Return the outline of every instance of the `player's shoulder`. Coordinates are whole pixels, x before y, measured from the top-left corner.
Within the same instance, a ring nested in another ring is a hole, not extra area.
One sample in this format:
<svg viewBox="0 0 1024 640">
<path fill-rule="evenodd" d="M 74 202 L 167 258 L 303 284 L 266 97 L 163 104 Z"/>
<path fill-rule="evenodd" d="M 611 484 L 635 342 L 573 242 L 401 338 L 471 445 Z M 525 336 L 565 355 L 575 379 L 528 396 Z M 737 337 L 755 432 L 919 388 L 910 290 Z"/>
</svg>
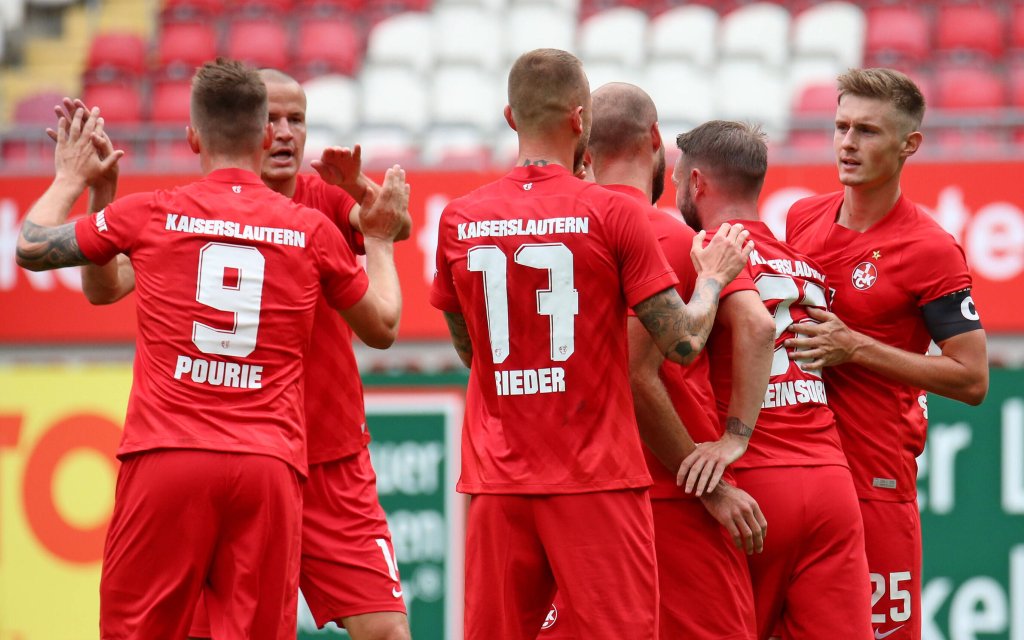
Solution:
<svg viewBox="0 0 1024 640">
<path fill-rule="evenodd" d="M 789 218 L 798 217 L 814 217 L 824 215 L 831 210 L 841 202 L 844 196 L 844 191 L 838 191 L 829 193 L 805 197 L 798 200 L 791 205 L 788 214 Z"/>
<path fill-rule="evenodd" d="M 935 217 L 924 208 L 903 196 L 905 231 L 923 240 L 953 244 L 958 244 L 954 237 L 944 229 Z"/>
<path fill-rule="evenodd" d="M 697 233 L 683 221 L 667 212 L 652 205 L 648 210 L 648 214 L 651 225 L 659 240 L 666 239 L 677 239 L 691 243 Z"/>
</svg>

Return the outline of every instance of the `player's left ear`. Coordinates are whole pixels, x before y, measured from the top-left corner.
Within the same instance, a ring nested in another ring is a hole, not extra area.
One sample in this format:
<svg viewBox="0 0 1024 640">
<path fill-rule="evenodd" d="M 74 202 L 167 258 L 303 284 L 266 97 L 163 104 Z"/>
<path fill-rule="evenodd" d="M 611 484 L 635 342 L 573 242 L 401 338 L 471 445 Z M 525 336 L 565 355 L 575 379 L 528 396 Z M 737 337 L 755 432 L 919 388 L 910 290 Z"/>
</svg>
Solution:
<svg viewBox="0 0 1024 640">
<path fill-rule="evenodd" d="M 917 152 L 923 140 L 923 134 L 919 131 L 914 131 L 906 136 L 903 144 L 903 148 L 901 152 L 901 157 L 905 159 Z"/>
</svg>

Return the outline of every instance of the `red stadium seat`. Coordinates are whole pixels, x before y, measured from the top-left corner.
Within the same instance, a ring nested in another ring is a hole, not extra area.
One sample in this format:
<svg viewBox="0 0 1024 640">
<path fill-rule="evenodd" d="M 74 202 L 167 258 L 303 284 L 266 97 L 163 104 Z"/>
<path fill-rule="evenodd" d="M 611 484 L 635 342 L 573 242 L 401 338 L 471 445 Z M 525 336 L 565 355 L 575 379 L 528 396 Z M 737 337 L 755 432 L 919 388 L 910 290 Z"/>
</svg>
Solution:
<svg viewBox="0 0 1024 640">
<path fill-rule="evenodd" d="M 139 91 L 133 84 L 92 84 L 86 86 L 83 92 L 83 101 L 89 106 L 99 106 L 108 126 L 137 125 L 142 119 L 142 101 Z"/>
<path fill-rule="evenodd" d="M 872 65 L 891 66 L 895 62 L 919 62 L 925 60 L 930 54 L 929 30 L 927 21 L 923 12 L 915 8 L 907 7 L 885 6 L 874 8 L 868 12 L 865 46 L 866 55 Z"/>
<path fill-rule="evenodd" d="M 838 91 L 833 82 L 826 84 L 811 84 L 804 87 L 798 96 L 794 106 L 794 113 L 808 115 L 834 115 L 837 105 Z"/>
<path fill-rule="evenodd" d="M 61 104 L 63 97 L 59 92 L 46 91 L 27 96 L 19 101 L 15 107 L 12 121 L 19 124 L 27 124 L 52 127 L 56 122 L 56 117 L 54 111 L 54 106 Z"/>
<path fill-rule="evenodd" d="M 1014 107 L 1024 109 L 1024 60 L 1019 63 L 1011 65 L 1009 70 L 1010 90 L 1010 104 Z"/>
<path fill-rule="evenodd" d="M 87 77 L 109 82 L 118 79 L 137 79 L 146 72 L 147 50 L 146 42 L 139 35 L 126 33 L 102 33 L 95 36 L 91 42 L 87 60 L 86 71 Z"/>
<path fill-rule="evenodd" d="M 231 4 L 230 8 L 234 15 L 248 17 L 270 17 L 268 16 L 281 17 L 286 16 L 293 8 L 294 4 L 294 0 L 234 0 Z"/>
<path fill-rule="evenodd" d="M 1024 4 L 1019 3 L 1015 5 L 1011 19 L 1010 28 L 1010 47 L 1024 54 Z"/>
<path fill-rule="evenodd" d="M 936 50 L 943 53 L 965 52 L 985 55 L 990 59 L 998 59 L 1003 56 L 1005 47 L 1005 32 L 1002 19 L 997 10 L 991 6 L 969 5 L 944 5 L 939 8 L 936 22 L 935 41 Z"/>
<path fill-rule="evenodd" d="M 833 136 L 831 130 L 809 131 L 792 131 L 786 142 L 786 148 L 805 156 L 813 156 L 821 160 L 832 159 L 830 155 L 832 147 Z"/>
<path fill-rule="evenodd" d="M 308 77 L 337 73 L 349 76 L 353 76 L 361 63 L 364 49 L 359 30 L 349 23 L 336 19 L 326 20 L 310 19 L 299 24 L 297 36 L 294 64 Z"/>
<path fill-rule="evenodd" d="M 258 67 L 269 67 L 287 70 L 291 56 L 288 30 L 279 21 L 265 20 L 238 20 L 230 23 L 224 54 L 228 57 L 248 63 Z"/>
<path fill-rule="evenodd" d="M 160 21 L 165 24 L 180 22 L 208 22 L 218 19 L 225 11 L 225 0 L 165 0 L 161 12 Z"/>
<path fill-rule="evenodd" d="M 941 109 L 962 110 L 980 110 L 1003 107 L 1007 106 L 1007 95 L 1006 84 L 1001 76 L 991 70 L 966 67 L 953 67 L 937 70 L 936 82 L 934 106 Z"/>
<path fill-rule="evenodd" d="M 216 31 L 210 25 L 201 23 L 166 24 L 161 33 L 158 49 L 157 63 L 165 76 L 179 79 L 190 78 L 196 67 L 216 57 L 217 51 Z"/>
<path fill-rule="evenodd" d="M 189 123 L 190 107 L 191 83 L 187 80 L 177 82 L 158 82 L 153 88 L 151 99 L 150 121 L 156 123 L 179 124 L 185 124 Z"/>
</svg>

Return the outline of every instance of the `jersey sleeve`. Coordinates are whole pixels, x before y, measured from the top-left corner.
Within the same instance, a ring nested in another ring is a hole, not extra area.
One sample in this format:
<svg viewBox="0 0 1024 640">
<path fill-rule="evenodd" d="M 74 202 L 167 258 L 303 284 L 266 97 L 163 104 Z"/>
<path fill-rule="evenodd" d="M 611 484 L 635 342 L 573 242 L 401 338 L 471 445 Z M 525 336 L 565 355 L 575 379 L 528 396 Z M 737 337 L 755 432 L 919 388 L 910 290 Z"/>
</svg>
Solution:
<svg viewBox="0 0 1024 640">
<path fill-rule="evenodd" d="M 455 289 L 451 266 L 448 260 L 447 239 L 450 235 L 447 231 L 447 221 L 449 217 L 449 209 L 446 208 L 441 217 L 438 232 L 436 254 L 436 263 L 435 272 L 430 294 L 430 304 L 442 311 L 457 313 L 461 313 L 461 307 Z"/>
<path fill-rule="evenodd" d="M 150 194 L 135 194 L 118 200 L 97 212 L 77 220 L 75 224 L 76 239 L 83 254 L 93 264 L 105 264 L 120 253 L 130 253 L 143 226 L 148 219 L 150 208 Z"/>
<path fill-rule="evenodd" d="M 633 307 L 642 301 L 677 284 L 679 280 L 668 264 L 651 227 L 648 215 L 641 205 L 625 197 L 616 199 L 611 209 L 612 213 L 608 218 L 610 238 L 617 252 L 623 289 L 629 307 Z"/>
<path fill-rule="evenodd" d="M 918 301 L 919 307 L 949 294 L 971 288 L 972 282 L 963 250 L 947 232 L 936 229 L 932 239 L 928 240 L 929 252 L 928 260 L 913 260 L 913 269 L 909 275 L 907 284 Z"/>
<path fill-rule="evenodd" d="M 336 309 L 347 309 L 362 299 L 369 287 L 369 281 L 366 274 L 356 261 L 355 257 L 340 231 L 331 224 L 321 224 L 314 236 L 314 250 L 316 251 L 321 273 L 321 283 L 323 294 L 330 306 Z"/>
</svg>

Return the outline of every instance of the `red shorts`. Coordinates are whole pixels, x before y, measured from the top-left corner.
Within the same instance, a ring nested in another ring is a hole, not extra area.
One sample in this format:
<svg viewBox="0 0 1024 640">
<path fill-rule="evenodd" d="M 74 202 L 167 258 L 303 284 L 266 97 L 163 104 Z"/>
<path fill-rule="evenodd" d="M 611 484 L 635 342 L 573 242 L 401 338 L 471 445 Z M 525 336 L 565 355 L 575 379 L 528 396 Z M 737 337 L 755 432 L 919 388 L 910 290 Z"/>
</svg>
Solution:
<svg viewBox="0 0 1024 640">
<path fill-rule="evenodd" d="M 857 497 L 849 470 L 840 466 L 799 467 L 795 466 L 736 470 L 737 484 L 757 500 L 769 524 L 763 553 L 747 556 L 753 587 L 759 639 L 766 639 L 779 631 L 786 640 L 817 639 L 825 636 L 847 640 L 871 640 L 870 605 L 863 528 Z"/>
<path fill-rule="evenodd" d="M 920 640 L 922 634 L 921 597 L 922 542 L 919 510 L 916 502 L 892 502 L 860 500 L 860 507 L 865 528 L 867 557 L 871 582 L 872 622 L 876 637 L 892 640 Z"/>
<path fill-rule="evenodd" d="M 118 476 L 114 510 L 106 541 L 100 587 L 100 633 L 103 640 L 185 637 L 196 600 L 205 584 L 213 635 L 223 640 L 295 638 L 300 535 L 301 487 L 295 470 L 281 460 L 269 456 L 194 450 L 160 450 L 135 454 L 124 460 Z"/>
<path fill-rule="evenodd" d="M 535 640 L 548 613 L 557 584 L 561 596 L 574 613 L 569 622 L 569 632 L 589 640 L 650 640 L 656 634 L 658 591 L 652 519 L 647 489 L 566 495 L 536 496 L 474 495 L 470 503 L 467 525 L 466 556 L 465 640 Z"/>
<path fill-rule="evenodd" d="M 304 489 L 300 586 L 318 627 L 350 616 L 380 612 L 406 612 L 392 540 L 385 514 L 379 503 L 376 487 L 376 477 L 370 462 L 369 449 L 363 448 L 360 452 L 342 459 L 309 466 L 309 477 Z M 201 600 L 190 633 L 190 637 L 210 637 Z"/>
<path fill-rule="evenodd" d="M 659 637 L 664 640 L 683 638 L 695 640 L 752 640 L 755 636 L 754 605 L 745 553 L 736 548 L 727 532 L 707 511 L 698 499 L 656 499 L 652 501 L 660 594 Z M 571 633 L 568 617 L 573 614 L 558 595 L 555 600 L 539 640 L 558 640 L 585 637 Z"/>
</svg>

